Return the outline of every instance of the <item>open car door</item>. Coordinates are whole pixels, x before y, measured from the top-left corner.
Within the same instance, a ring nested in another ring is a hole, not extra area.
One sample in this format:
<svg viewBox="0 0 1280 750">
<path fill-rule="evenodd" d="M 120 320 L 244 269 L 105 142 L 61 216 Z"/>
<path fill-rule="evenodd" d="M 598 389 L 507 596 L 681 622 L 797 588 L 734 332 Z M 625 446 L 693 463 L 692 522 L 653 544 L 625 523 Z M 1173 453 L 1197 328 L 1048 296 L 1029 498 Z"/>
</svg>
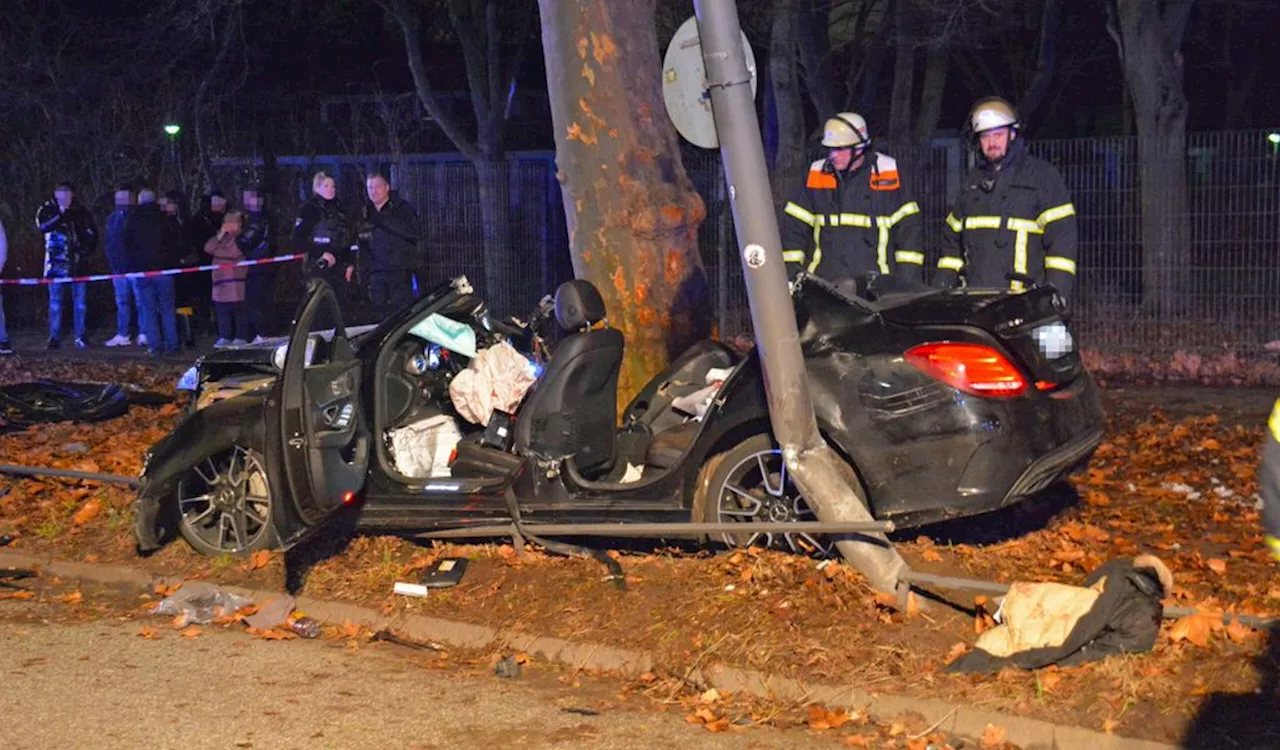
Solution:
<svg viewBox="0 0 1280 750">
<path fill-rule="evenodd" d="M 274 473 L 273 484 L 281 500 L 272 504 L 275 526 L 280 543 L 287 548 L 356 498 L 366 481 L 371 441 L 361 400 L 362 365 L 346 336 L 336 295 L 330 284 L 313 279 L 300 306 L 279 377 L 275 385 L 267 418 L 269 460 Z"/>
</svg>

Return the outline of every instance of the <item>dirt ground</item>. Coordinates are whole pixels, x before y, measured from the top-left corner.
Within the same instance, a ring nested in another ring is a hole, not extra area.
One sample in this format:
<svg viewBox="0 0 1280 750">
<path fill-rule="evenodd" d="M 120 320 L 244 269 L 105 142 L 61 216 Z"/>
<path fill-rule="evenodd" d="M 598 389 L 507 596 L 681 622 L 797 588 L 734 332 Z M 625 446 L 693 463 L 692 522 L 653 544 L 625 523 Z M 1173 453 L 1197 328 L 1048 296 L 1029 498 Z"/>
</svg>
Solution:
<svg viewBox="0 0 1280 750">
<path fill-rule="evenodd" d="M 1204 617 L 1166 623 L 1155 650 L 1067 669 L 1004 672 L 990 677 L 945 673 L 946 664 L 971 647 L 977 632 L 989 625 L 989 604 L 958 592 L 945 592 L 954 603 L 905 618 L 872 595 L 859 576 L 844 566 L 774 552 L 637 548 L 618 553 L 629 586 L 621 592 L 602 581 L 604 569 L 595 561 L 554 557 L 501 545 L 423 545 L 389 536 L 325 539 L 313 546 L 314 563 L 291 557 L 289 574 L 305 594 L 350 600 L 392 611 L 413 611 L 532 633 L 623 645 L 656 653 L 663 667 L 655 677 L 695 706 L 700 686 L 679 684 L 690 664 L 716 661 L 896 694 L 918 695 L 1160 741 L 1203 736 L 1243 746 L 1278 746 L 1279 722 L 1265 719 L 1277 696 L 1277 637 Z M 1280 584 L 1261 542 L 1254 475 L 1261 431 L 1275 394 L 1255 389 L 1111 387 L 1105 392 L 1109 433 L 1086 474 L 1005 512 L 901 534 L 900 550 L 913 566 L 926 571 L 1003 581 L 1050 580 L 1077 583 L 1106 560 L 1149 551 L 1167 562 L 1176 579 L 1169 605 L 1280 617 Z M 144 561 L 136 558 L 128 534 L 130 493 L 123 488 L 24 480 L 10 483 L 0 500 L 0 535 L 11 534 L 17 549 L 77 560 L 126 562 L 159 571 L 263 588 L 284 586 L 286 562 L 281 554 L 247 560 L 199 557 L 179 543 Z M 141 449 L 169 429 L 177 410 L 171 407 L 135 408 L 126 417 L 97 425 L 52 425 L 0 438 L 6 462 L 137 474 Z M 394 581 L 408 580 L 441 556 L 464 556 L 473 560 L 462 584 L 420 601 L 392 595 Z M 120 374 L 158 388 L 170 387 L 178 369 L 157 367 Z M 0 383 L 25 377 L 0 365 Z"/>
</svg>

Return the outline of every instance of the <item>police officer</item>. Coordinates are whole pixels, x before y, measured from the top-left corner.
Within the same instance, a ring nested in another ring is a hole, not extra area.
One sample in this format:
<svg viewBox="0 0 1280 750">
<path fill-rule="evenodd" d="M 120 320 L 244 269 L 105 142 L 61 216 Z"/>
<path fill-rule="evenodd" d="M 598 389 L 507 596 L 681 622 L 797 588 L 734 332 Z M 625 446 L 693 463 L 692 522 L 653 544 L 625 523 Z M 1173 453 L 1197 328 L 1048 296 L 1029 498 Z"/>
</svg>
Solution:
<svg viewBox="0 0 1280 750">
<path fill-rule="evenodd" d="M 867 283 L 877 276 L 890 276 L 912 283 L 921 283 L 924 260 L 920 208 L 901 178 L 894 158 L 872 150 L 865 118 L 855 113 L 843 112 L 825 121 L 822 143 L 828 150 L 828 157 L 811 163 L 805 184 L 786 205 L 782 224 L 783 256 L 790 278 L 802 271 L 812 273 L 853 292 L 865 292 Z"/>
<path fill-rule="evenodd" d="M 1280 562 L 1280 400 L 1276 400 L 1268 422 L 1258 476 L 1263 502 L 1262 519 L 1264 527 L 1265 541 L 1273 558 Z"/>
<path fill-rule="evenodd" d="M 336 185 L 334 179 L 322 170 L 313 177 L 313 195 L 300 206 L 292 237 L 295 246 L 298 250 L 307 254 L 305 281 L 313 277 L 323 278 L 338 291 L 341 300 L 342 281 L 350 282 L 354 271 L 350 250 L 353 238 L 349 222 L 336 198 Z"/>
<path fill-rule="evenodd" d="M 1023 291 L 1026 283 L 1008 278 L 1011 273 L 1029 277 L 1037 283 L 1051 283 L 1065 299 L 1072 295 L 1077 268 L 1078 235 L 1075 208 L 1060 173 L 1050 164 L 1026 152 L 1025 143 L 1019 136 L 1019 123 L 1014 108 L 1002 98 L 994 97 L 979 100 L 971 110 L 968 124 L 980 151 L 979 164 L 968 174 L 946 223 L 943 248 L 933 283 L 944 288 L 955 286 L 962 277 L 967 286 Z"/>
</svg>

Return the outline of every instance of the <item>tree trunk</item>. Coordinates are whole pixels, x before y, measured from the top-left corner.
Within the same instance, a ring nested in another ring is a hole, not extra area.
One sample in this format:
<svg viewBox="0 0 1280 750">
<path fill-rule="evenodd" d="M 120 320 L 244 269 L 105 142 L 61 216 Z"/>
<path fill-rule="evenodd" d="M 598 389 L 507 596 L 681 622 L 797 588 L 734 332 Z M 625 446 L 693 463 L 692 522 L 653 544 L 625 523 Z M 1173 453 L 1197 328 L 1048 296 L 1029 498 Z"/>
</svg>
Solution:
<svg viewBox="0 0 1280 750">
<path fill-rule="evenodd" d="M 836 102 L 830 83 L 830 37 L 829 32 L 831 7 L 828 1 L 816 0 L 803 7 L 796 7 L 793 15 L 798 43 L 799 58 L 803 65 L 806 87 L 819 118 L 820 122 L 836 113 Z"/>
<path fill-rule="evenodd" d="M 928 142 L 937 129 L 940 121 L 943 99 L 950 66 L 950 58 L 949 49 L 945 43 L 939 43 L 930 46 L 927 52 L 925 72 L 920 99 L 920 106 L 916 124 L 915 141 L 920 144 Z"/>
<path fill-rule="evenodd" d="M 533 307 L 519 280 L 513 275 L 514 266 L 509 232 L 510 162 L 502 158 L 482 158 L 471 161 L 476 171 L 483 246 L 484 271 L 482 295 L 495 312 L 508 315 L 525 313 Z M 541 296 L 542 290 L 536 290 L 540 293 L 532 301 Z"/>
<path fill-rule="evenodd" d="M 888 140 L 900 148 L 905 146 L 911 141 L 914 103 L 914 37 L 909 21 L 909 14 L 906 2 L 898 2 L 894 16 L 895 34 L 895 59 L 889 125 Z"/>
<path fill-rule="evenodd" d="M 783 204 L 799 180 L 803 178 L 805 153 L 805 125 L 804 110 L 799 83 L 797 51 L 795 0 L 777 0 L 773 9 L 770 46 L 770 79 L 777 130 L 777 147 L 772 166 L 772 183 L 775 204 Z"/>
<path fill-rule="evenodd" d="M 602 292 L 611 321 L 625 335 L 627 353 L 619 380 L 619 405 L 624 404 L 677 354 L 710 334 L 712 318 L 708 285 L 697 243 L 697 229 L 707 210 L 683 168 L 676 133 L 666 114 L 661 91 L 661 66 L 655 27 L 655 0 L 539 0 L 558 167 L 576 276 L 592 281 Z"/>
<path fill-rule="evenodd" d="M 1024 125 L 1030 122 L 1040 107 L 1049 90 L 1057 69 L 1057 42 L 1060 32 L 1063 3 L 1062 0 L 1045 0 L 1041 18 L 1041 30 L 1036 69 L 1027 90 L 1018 102 L 1019 117 Z"/>
<path fill-rule="evenodd" d="M 1143 307 L 1161 315 L 1184 308 L 1190 262 L 1190 234 L 1187 210 L 1186 147 L 1185 125 L 1188 107 L 1183 84 L 1183 62 L 1180 46 L 1193 0 L 1111 0 L 1109 29 L 1118 45 L 1127 88 L 1132 99 L 1138 134 L 1141 218 L 1143 246 Z"/>
</svg>

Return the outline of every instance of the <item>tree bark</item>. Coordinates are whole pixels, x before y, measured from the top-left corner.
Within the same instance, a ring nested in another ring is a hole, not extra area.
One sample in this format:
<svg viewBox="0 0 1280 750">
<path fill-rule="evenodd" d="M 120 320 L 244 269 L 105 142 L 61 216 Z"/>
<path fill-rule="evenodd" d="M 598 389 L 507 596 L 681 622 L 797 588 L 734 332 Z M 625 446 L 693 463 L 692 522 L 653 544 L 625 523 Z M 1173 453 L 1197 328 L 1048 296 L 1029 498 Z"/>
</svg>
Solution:
<svg viewBox="0 0 1280 750">
<path fill-rule="evenodd" d="M 927 52 L 924 78 L 920 98 L 920 105 L 916 123 L 915 142 L 921 144 L 929 141 L 937 129 L 940 121 L 942 106 L 950 65 L 950 50 L 944 42 L 930 46 Z"/>
<path fill-rule="evenodd" d="M 805 77 L 806 88 L 821 121 L 836 113 L 836 102 L 830 83 L 830 40 L 829 29 L 831 8 L 829 0 L 814 0 L 802 8 L 796 8 L 794 15 L 799 54 Z"/>
<path fill-rule="evenodd" d="M 1049 90 L 1057 68 L 1057 42 L 1060 32 L 1063 4 L 1062 0 L 1044 0 L 1041 18 L 1041 30 L 1036 69 L 1026 91 L 1018 102 L 1019 119 L 1025 124 L 1029 123 L 1036 114 Z"/>
<path fill-rule="evenodd" d="M 914 35 L 910 23 L 908 8 L 906 2 L 898 2 L 894 15 L 895 37 L 895 57 L 888 138 L 890 142 L 900 147 L 905 146 L 911 141 L 914 103 L 914 68 L 915 62 Z"/>
<path fill-rule="evenodd" d="M 1132 99 L 1138 134 L 1141 218 L 1143 248 L 1143 307 L 1161 315 L 1184 309 L 1190 261 L 1190 237 L 1187 194 L 1185 125 L 1188 107 L 1183 84 L 1183 60 L 1180 49 L 1188 16 L 1194 0 L 1110 0 L 1108 29 L 1118 45 L 1127 88 Z"/>
<path fill-rule="evenodd" d="M 772 184 L 775 203 L 781 205 L 804 174 L 805 134 L 804 110 L 799 83 L 796 26 L 796 0 L 777 0 L 773 8 L 770 47 L 770 80 L 777 131 L 777 147 L 772 166 Z"/>
<path fill-rule="evenodd" d="M 625 335 L 627 351 L 619 381 L 619 404 L 625 403 L 687 346 L 710 335 L 712 319 L 708 282 L 698 250 L 697 230 L 707 211 L 682 166 L 676 133 L 665 112 L 661 89 L 661 65 L 655 27 L 655 0 L 539 0 L 559 178 L 562 188 L 575 275 L 593 282 L 601 290 L 612 323 Z"/>
</svg>

